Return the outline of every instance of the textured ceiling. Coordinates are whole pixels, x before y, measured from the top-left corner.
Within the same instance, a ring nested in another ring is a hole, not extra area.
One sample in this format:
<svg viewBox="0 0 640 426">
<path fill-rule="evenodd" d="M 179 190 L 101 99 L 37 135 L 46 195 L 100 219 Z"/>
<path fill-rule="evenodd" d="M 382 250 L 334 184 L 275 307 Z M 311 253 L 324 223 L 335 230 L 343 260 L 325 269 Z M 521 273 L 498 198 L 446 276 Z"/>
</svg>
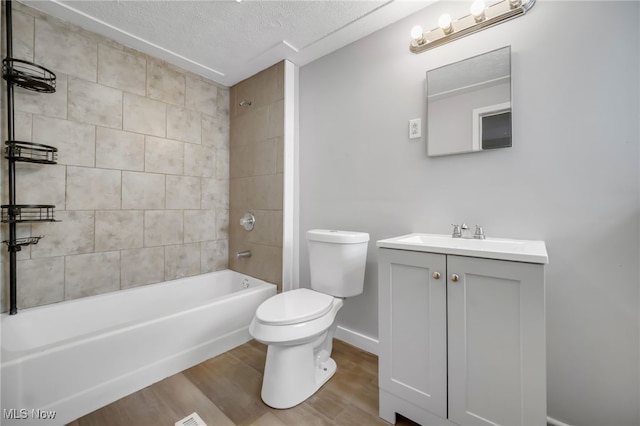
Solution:
<svg viewBox="0 0 640 426">
<path fill-rule="evenodd" d="M 198 1 L 118 0 L 97 1 L 23 0 L 25 4 L 80 26 L 229 86 L 242 80 L 283 59 L 288 59 L 301 66 L 373 32 L 425 7 L 434 1 L 269 1 L 247 0 L 240 2 L 202 0 Z"/>
</svg>

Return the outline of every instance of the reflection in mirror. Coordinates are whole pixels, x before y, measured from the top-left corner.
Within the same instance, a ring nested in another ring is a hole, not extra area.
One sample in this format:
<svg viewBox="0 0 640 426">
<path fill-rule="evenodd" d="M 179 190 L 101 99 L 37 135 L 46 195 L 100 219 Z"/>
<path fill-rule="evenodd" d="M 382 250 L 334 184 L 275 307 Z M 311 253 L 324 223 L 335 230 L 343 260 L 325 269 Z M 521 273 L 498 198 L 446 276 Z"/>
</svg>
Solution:
<svg viewBox="0 0 640 426">
<path fill-rule="evenodd" d="M 512 146 L 510 46 L 503 48 L 435 69 L 427 72 L 427 98 L 428 156 L 438 156 L 480 151 Z"/>
</svg>

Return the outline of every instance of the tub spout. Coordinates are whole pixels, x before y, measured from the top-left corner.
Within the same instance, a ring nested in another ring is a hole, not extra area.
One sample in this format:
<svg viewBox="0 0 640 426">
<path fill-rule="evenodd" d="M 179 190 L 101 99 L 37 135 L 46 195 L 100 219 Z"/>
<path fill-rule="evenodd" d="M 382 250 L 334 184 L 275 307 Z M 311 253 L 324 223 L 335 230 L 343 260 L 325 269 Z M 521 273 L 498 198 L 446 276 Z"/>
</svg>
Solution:
<svg viewBox="0 0 640 426">
<path fill-rule="evenodd" d="M 236 258 L 250 258 L 252 254 L 250 250 L 246 250 L 246 251 L 237 252 L 236 254 Z"/>
</svg>

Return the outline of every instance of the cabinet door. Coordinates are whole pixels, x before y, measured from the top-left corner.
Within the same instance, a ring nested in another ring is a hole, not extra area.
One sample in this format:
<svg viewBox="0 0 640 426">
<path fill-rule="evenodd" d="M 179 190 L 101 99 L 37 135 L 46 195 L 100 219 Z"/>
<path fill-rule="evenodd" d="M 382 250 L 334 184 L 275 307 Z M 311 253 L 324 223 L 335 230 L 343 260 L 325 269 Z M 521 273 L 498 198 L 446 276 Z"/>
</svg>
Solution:
<svg viewBox="0 0 640 426">
<path fill-rule="evenodd" d="M 448 303 L 449 419 L 455 423 L 467 425 L 546 425 L 546 391 L 544 296 L 544 271 L 542 265 L 454 256 L 448 256 Z M 457 281 L 451 278 L 454 274 L 458 276 Z"/>
<path fill-rule="evenodd" d="M 447 402 L 446 351 L 446 267 L 444 255 L 396 250 L 380 249 L 379 270 L 379 338 L 380 342 L 379 373 L 379 387 L 423 409 L 426 409 L 446 419 Z"/>
</svg>

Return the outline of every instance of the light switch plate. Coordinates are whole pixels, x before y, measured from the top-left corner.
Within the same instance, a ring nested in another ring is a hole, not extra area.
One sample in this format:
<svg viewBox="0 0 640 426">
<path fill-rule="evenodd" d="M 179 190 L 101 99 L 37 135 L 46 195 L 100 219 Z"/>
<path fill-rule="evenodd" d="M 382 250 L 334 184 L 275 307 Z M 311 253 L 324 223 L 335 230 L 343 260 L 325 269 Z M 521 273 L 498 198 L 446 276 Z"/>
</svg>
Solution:
<svg viewBox="0 0 640 426">
<path fill-rule="evenodd" d="M 413 139 L 420 138 L 421 136 L 421 119 L 419 118 L 415 118 L 417 119 L 413 119 L 409 120 L 409 139 Z"/>
</svg>

